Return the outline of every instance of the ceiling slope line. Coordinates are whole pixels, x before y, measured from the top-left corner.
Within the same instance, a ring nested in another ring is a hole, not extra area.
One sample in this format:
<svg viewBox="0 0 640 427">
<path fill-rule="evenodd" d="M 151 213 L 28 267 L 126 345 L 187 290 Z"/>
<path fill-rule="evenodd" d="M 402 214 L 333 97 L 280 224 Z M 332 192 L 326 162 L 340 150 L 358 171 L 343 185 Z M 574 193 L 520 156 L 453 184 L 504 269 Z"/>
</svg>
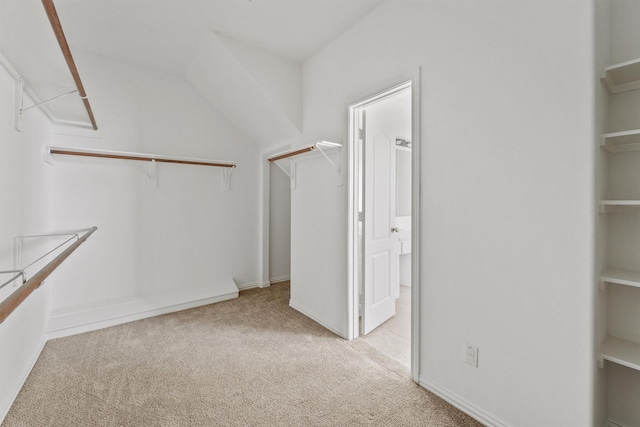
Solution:
<svg viewBox="0 0 640 427">
<path fill-rule="evenodd" d="M 215 33 L 211 32 L 204 36 L 183 77 L 193 86 L 237 128 L 250 140 L 261 149 L 292 138 L 301 134 L 301 130 L 279 103 L 274 100 L 267 89 L 263 86 L 264 82 L 259 81 L 246 66 Z M 301 73 L 299 77 L 301 83 Z"/>
</svg>

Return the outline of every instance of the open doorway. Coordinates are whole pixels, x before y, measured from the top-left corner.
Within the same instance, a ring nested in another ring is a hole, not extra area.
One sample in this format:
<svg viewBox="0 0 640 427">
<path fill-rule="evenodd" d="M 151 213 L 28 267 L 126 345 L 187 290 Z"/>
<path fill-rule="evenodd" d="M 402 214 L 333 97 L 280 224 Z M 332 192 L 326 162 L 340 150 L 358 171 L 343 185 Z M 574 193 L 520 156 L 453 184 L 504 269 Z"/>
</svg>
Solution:
<svg viewBox="0 0 640 427">
<path fill-rule="evenodd" d="M 351 135 L 350 140 L 352 173 L 350 181 L 352 226 L 350 260 L 352 275 L 352 332 L 354 338 L 360 336 L 377 349 L 411 368 L 414 354 L 412 350 L 412 266 L 412 207 L 414 191 L 412 185 L 414 174 L 412 170 L 414 150 L 413 101 L 412 82 L 406 82 L 362 101 L 350 107 L 350 119 Z"/>
<path fill-rule="evenodd" d="M 289 176 L 274 163 L 267 163 L 269 170 L 269 242 L 268 279 L 270 284 L 278 283 L 290 280 L 290 274 L 291 266 L 290 262 L 291 256 L 291 180 Z"/>
</svg>

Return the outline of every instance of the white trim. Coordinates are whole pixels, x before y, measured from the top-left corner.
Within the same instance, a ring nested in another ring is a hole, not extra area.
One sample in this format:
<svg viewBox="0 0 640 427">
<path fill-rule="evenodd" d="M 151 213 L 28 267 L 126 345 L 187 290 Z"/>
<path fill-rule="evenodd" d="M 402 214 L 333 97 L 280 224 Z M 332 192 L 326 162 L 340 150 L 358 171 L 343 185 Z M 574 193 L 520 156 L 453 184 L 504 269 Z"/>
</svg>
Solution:
<svg viewBox="0 0 640 427">
<path fill-rule="evenodd" d="M 260 172 L 259 213 L 260 217 L 259 228 L 259 247 L 258 264 L 260 283 L 268 282 L 269 278 L 270 258 L 270 164 L 267 162 L 268 154 L 262 153 L 260 157 Z M 246 286 L 241 289 L 248 289 Z M 254 287 L 263 287 L 261 286 L 251 286 Z"/>
<path fill-rule="evenodd" d="M 289 301 L 289 306 L 297 311 L 313 320 L 317 323 L 329 330 L 340 337 L 344 337 L 344 333 L 337 328 L 332 325 L 330 325 L 321 319 L 321 317 L 317 315 L 307 308 L 298 303 L 291 299 Z"/>
<path fill-rule="evenodd" d="M 286 276 L 282 276 L 270 278 L 270 283 L 273 284 L 288 281 L 290 280 L 290 275 L 284 275 Z"/>
<path fill-rule="evenodd" d="M 265 288 L 270 286 L 271 282 L 269 281 L 256 281 L 258 282 L 253 282 L 241 284 L 237 285 L 238 289 L 241 290 L 246 290 L 256 288 Z"/>
<path fill-rule="evenodd" d="M 259 213 L 261 220 L 259 223 L 259 244 L 260 252 L 258 257 L 258 261 L 261 281 L 253 284 L 238 285 L 240 289 L 248 289 L 258 287 L 260 288 L 269 286 L 271 282 L 269 278 L 270 260 L 270 192 L 271 184 L 270 179 L 271 163 L 266 160 L 275 152 L 290 148 L 291 144 L 275 145 L 268 149 L 264 150 L 260 153 L 261 162 L 260 171 L 261 169 L 260 184 L 260 202 Z"/>
<path fill-rule="evenodd" d="M 411 263 L 411 368 L 414 381 L 418 383 L 420 375 L 420 334 L 421 316 L 420 305 L 421 265 L 421 214 L 422 210 L 421 199 L 421 161 L 422 145 L 423 141 L 421 137 L 421 67 L 416 70 L 412 80 L 412 161 L 412 215 L 411 240 L 412 244 Z"/>
<path fill-rule="evenodd" d="M 238 297 L 238 288 L 234 281 L 226 283 L 187 291 L 159 295 L 143 296 L 138 296 L 115 302 L 96 305 L 92 304 L 72 307 L 52 313 L 49 319 L 46 338 L 50 339 L 63 337 L 104 328 L 160 315 L 184 310 L 236 298 Z"/>
<path fill-rule="evenodd" d="M 34 353 L 29 364 L 27 369 L 23 372 L 21 381 L 18 382 L 17 387 L 13 390 L 12 397 L 8 401 L 8 405 L 4 408 L 0 408 L 0 424 L 2 424 L 4 420 L 11 408 L 14 402 L 27 379 L 33 369 L 39 358 L 48 340 L 43 336 L 39 345 L 37 349 Z"/>
<path fill-rule="evenodd" d="M 433 382 L 421 378 L 418 383 L 424 388 L 433 393 L 458 409 L 475 419 L 479 422 L 488 427 L 508 427 L 508 424 L 507 424 L 466 401 L 456 394 Z"/>
</svg>

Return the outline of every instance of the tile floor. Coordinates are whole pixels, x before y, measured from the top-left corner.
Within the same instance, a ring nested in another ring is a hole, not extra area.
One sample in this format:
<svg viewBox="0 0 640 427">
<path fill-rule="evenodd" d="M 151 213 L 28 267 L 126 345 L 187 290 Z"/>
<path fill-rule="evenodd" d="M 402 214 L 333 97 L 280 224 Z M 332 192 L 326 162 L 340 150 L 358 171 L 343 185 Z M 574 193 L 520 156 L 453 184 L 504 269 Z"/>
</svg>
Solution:
<svg viewBox="0 0 640 427">
<path fill-rule="evenodd" d="M 411 358 L 411 291 L 410 287 L 404 286 L 400 286 L 400 296 L 396 301 L 396 315 L 362 338 L 372 346 L 382 352 L 410 368 Z"/>
</svg>

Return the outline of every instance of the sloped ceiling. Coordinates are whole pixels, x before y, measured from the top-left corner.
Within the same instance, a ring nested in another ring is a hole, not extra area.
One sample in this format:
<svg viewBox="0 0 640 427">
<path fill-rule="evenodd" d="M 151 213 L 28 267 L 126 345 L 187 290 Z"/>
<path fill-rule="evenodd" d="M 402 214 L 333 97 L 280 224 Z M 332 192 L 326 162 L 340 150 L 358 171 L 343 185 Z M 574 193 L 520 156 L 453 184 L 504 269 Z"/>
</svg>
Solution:
<svg viewBox="0 0 640 427">
<path fill-rule="evenodd" d="M 265 148 L 301 132 L 301 64 L 380 4 L 382 0 L 65 0 L 54 1 L 72 51 L 82 50 L 145 67 L 184 77 L 233 123 L 260 147 Z M 52 93 L 73 85 L 68 75 L 39 0 L 1 0 L 0 5 L 0 50 L 19 71 L 33 81 L 54 80 L 61 88 L 47 89 Z"/>
<path fill-rule="evenodd" d="M 297 62 L 303 62 L 380 4 L 381 0 L 173 0 L 56 0 L 56 5 L 72 48 L 82 49 L 110 57 L 171 72 L 182 75 L 202 37 L 206 32 L 214 31 Z"/>
<path fill-rule="evenodd" d="M 209 32 L 202 39 L 189 65 L 185 75 L 186 79 L 196 88 L 251 140 L 262 148 L 267 148 L 300 134 L 302 130 L 302 79 L 301 68 L 299 64 L 242 43 Z"/>
</svg>

